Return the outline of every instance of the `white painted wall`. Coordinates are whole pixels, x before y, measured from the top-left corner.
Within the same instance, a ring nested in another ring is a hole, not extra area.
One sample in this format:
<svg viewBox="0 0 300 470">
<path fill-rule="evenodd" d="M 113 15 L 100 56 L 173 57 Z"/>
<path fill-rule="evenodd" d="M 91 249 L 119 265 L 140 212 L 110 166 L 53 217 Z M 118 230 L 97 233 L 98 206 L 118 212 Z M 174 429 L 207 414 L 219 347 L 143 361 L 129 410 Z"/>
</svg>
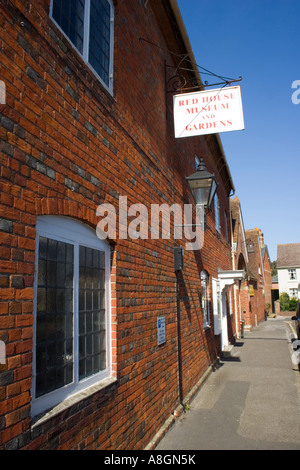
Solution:
<svg viewBox="0 0 300 470">
<path fill-rule="evenodd" d="M 287 269 L 278 269 L 278 277 L 280 295 L 283 292 L 290 294 L 290 289 L 296 289 L 297 291 L 298 298 L 300 299 L 300 291 L 299 287 L 300 283 L 300 266 L 299 268 L 295 268 L 296 270 L 296 278 L 295 280 L 291 280 L 289 276 L 289 270 Z"/>
</svg>

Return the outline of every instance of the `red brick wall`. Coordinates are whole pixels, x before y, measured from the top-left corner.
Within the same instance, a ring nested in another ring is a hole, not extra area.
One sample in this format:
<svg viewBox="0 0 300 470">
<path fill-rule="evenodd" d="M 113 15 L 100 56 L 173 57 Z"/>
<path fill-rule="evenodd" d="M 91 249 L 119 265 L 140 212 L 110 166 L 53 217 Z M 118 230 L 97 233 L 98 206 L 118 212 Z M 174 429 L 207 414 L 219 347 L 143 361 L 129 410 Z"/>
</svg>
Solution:
<svg viewBox="0 0 300 470">
<path fill-rule="evenodd" d="M 212 328 L 204 332 L 202 326 L 200 272 L 205 268 L 211 277 L 217 277 L 217 269 L 231 269 L 230 252 L 224 233 L 224 209 L 229 215 L 228 190 L 218 172 L 220 153 L 214 137 L 177 141 L 173 138 L 171 116 L 166 121 L 164 59 L 172 63 L 172 57 L 165 52 L 138 41 L 141 35 L 166 48 L 166 44 L 149 4 L 147 8 L 139 1 L 116 2 L 115 17 L 114 96 L 107 93 L 49 18 L 49 0 L 15 1 L 3 0 L 0 7 L 1 36 L 0 41 L 1 80 L 6 83 L 6 105 L 1 106 L 1 240 L 0 339 L 6 343 L 7 364 L 0 366 L 0 448 L 53 449 L 143 449 L 178 405 L 178 357 L 176 281 L 173 258 L 174 240 L 118 240 L 112 247 L 112 316 L 113 364 L 117 382 L 106 389 L 91 396 L 40 425 L 33 427 L 30 412 L 32 376 L 33 319 L 36 219 L 38 215 L 58 215 L 76 218 L 95 228 L 97 223 L 96 207 L 103 202 L 112 203 L 117 207 L 120 194 L 128 196 L 128 205 L 139 202 L 148 206 L 152 203 L 167 204 L 193 202 L 183 178 L 194 170 L 194 155 L 204 156 L 209 170 L 215 172 L 220 184 L 219 195 L 222 232 L 220 239 L 216 237 L 213 210 L 208 214 L 204 248 L 199 252 L 186 252 L 180 288 L 183 292 L 180 302 L 183 382 L 183 397 L 189 392 L 216 357 L 219 345 Z M 156 335 L 156 318 L 164 314 L 167 324 L 167 343 L 158 349 Z"/>
<path fill-rule="evenodd" d="M 264 276 L 265 280 L 264 284 L 265 296 L 265 304 L 270 304 L 272 307 L 272 293 L 271 295 L 272 287 L 272 270 L 270 260 L 266 253 L 265 252 L 264 263 Z"/>
<path fill-rule="evenodd" d="M 249 283 L 245 280 L 241 282 L 240 295 L 240 301 L 241 321 L 243 321 L 245 327 L 250 324 L 249 306 L 250 302 L 248 284 Z"/>
</svg>

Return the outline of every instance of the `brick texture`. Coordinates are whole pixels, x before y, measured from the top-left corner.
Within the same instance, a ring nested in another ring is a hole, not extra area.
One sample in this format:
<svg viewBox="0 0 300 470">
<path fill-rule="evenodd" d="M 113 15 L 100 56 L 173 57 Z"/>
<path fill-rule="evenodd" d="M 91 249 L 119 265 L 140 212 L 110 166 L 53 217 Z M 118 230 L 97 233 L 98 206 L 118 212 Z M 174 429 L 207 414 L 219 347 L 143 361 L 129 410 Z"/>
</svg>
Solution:
<svg viewBox="0 0 300 470">
<path fill-rule="evenodd" d="M 184 398 L 220 353 L 219 336 L 214 336 L 212 306 L 210 302 L 212 328 L 203 331 L 200 273 L 203 268 L 209 273 L 211 299 L 211 277 L 217 277 L 217 269 L 231 269 L 230 246 L 226 239 L 224 212 L 229 217 L 228 195 L 231 190 L 218 141 L 214 136 L 177 140 L 173 136 L 171 94 L 166 99 L 164 59 L 174 65 L 174 56 L 166 51 L 180 52 L 170 15 L 163 7 L 163 2 L 115 1 L 114 88 L 113 96 L 105 90 L 49 17 L 49 0 L 2 0 L 0 7 L 1 36 L 0 41 L 0 79 L 6 83 L 6 104 L 1 106 L 1 157 L 0 254 L 1 262 L 0 295 L 0 333 L 6 344 L 6 364 L 0 366 L 0 449 L 143 449 L 179 404 L 177 312 L 180 308 L 182 384 Z M 221 235 L 216 234 L 213 209 L 208 213 L 204 247 L 200 252 L 185 252 L 185 264 L 177 296 L 173 254 L 174 240 L 119 240 L 112 244 L 112 336 L 113 364 L 116 383 L 88 397 L 38 426 L 33 426 L 30 410 L 31 404 L 36 220 L 39 215 L 57 215 L 75 218 L 95 228 L 99 219 L 96 215 L 97 206 L 105 202 L 118 207 L 118 196 L 127 196 L 129 205 L 134 203 L 153 204 L 193 203 L 184 177 L 195 171 L 194 156 L 205 158 L 208 169 L 216 174 L 219 184 Z M 166 343 L 158 348 L 156 321 L 161 314 L 166 317 Z M 151 39 L 160 49 L 140 41 L 140 37 Z"/>
</svg>

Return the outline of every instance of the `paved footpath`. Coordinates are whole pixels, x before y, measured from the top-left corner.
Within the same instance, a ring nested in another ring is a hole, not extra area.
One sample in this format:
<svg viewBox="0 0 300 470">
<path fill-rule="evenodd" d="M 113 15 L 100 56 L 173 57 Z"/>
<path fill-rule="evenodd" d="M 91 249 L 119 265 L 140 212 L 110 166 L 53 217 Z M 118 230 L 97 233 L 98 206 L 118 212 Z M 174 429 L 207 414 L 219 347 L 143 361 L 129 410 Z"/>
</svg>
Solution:
<svg viewBox="0 0 300 470">
<path fill-rule="evenodd" d="M 293 365 L 292 356 L 293 349 L 290 342 L 293 332 L 293 323 L 290 318 L 278 317 L 262 323 L 250 332 L 246 332 L 244 338 L 237 341 L 230 358 L 222 359 L 219 368 L 209 376 L 190 404 L 190 410 L 182 414 L 157 446 L 157 450 L 300 450 L 300 375 L 297 365 Z"/>
</svg>

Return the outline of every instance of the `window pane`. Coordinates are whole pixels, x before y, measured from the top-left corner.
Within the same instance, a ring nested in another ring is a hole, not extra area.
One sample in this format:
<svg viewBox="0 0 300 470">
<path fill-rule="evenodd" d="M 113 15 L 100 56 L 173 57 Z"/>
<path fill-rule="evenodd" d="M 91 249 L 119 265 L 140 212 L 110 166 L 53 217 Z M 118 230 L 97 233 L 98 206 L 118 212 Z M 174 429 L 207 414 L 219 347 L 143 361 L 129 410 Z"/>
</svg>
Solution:
<svg viewBox="0 0 300 470">
<path fill-rule="evenodd" d="M 77 49 L 82 54 L 83 50 L 84 18 L 84 0 L 53 0 L 53 10 L 52 15 L 54 19 Z"/>
<path fill-rule="evenodd" d="M 111 15 L 111 8 L 110 3 L 106 0 L 91 0 L 90 13 L 90 27 L 89 50 L 89 62 L 107 86 L 109 83 L 109 75 L 110 53 L 111 46 L 110 42 L 111 22 L 110 23 Z"/>
<path fill-rule="evenodd" d="M 296 280 L 297 278 L 296 273 L 296 269 L 290 269 L 289 271 L 288 269 L 289 275 L 289 279 L 292 280 Z"/>
<path fill-rule="evenodd" d="M 79 271 L 79 378 L 82 379 L 92 375 L 106 368 L 106 332 L 105 327 L 106 321 L 106 316 L 105 307 L 101 308 L 101 297 L 105 297 L 105 280 L 104 271 L 105 267 L 104 258 L 104 252 L 86 247 L 80 246 L 79 258 L 80 262 Z"/>
<path fill-rule="evenodd" d="M 73 277 L 73 255 L 68 262 L 67 254 L 74 251 L 74 246 L 43 237 L 39 238 L 39 252 L 37 298 L 36 362 L 36 398 L 73 381 L 73 361 L 73 286 L 70 282 L 69 277 Z M 68 278 L 63 275 L 68 272 Z"/>
</svg>

